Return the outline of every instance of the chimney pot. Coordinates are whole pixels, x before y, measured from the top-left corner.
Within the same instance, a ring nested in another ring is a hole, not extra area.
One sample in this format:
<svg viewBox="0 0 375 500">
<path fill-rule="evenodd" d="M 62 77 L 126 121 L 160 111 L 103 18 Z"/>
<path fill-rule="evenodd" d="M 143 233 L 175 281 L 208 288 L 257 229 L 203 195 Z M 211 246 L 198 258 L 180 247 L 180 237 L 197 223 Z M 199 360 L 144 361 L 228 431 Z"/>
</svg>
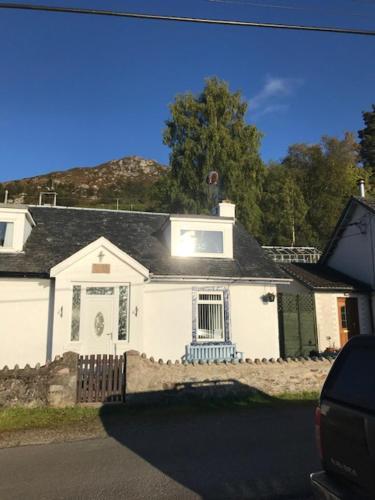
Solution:
<svg viewBox="0 0 375 500">
<path fill-rule="evenodd" d="M 359 194 L 361 198 L 365 198 L 365 183 L 364 179 L 359 179 L 357 183 L 359 187 Z"/>
</svg>

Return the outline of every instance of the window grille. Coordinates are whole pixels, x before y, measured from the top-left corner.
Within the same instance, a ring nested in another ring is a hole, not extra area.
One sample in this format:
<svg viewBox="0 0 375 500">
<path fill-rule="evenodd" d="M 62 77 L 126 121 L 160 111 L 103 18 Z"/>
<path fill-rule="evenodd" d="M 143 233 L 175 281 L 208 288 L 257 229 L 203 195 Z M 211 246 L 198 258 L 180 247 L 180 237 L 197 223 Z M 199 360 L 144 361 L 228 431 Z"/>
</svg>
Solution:
<svg viewBox="0 0 375 500">
<path fill-rule="evenodd" d="M 224 341 L 224 307 L 223 292 L 218 292 L 212 293 L 207 292 L 203 293 L 199 293 L 197 303 L 197 317 L 198 321 L 197 336 L 197 341 Z"/>
</svg>

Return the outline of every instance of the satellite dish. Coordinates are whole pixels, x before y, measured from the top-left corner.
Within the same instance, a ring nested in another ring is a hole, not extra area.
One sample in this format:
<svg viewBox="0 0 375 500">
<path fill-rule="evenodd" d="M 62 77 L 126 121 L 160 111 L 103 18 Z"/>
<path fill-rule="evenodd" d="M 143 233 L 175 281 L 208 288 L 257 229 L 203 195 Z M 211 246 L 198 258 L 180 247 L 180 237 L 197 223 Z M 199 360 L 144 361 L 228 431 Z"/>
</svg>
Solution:
<svg viewBox="0 0 375 500">
<path fill-rule="evenodd" d="M 206 181 L 208 185 L 217 185 L 219 180 L 219 175 L 217 171 L 210 171 L 208 175 L 207 176 Z"/>
</svg>

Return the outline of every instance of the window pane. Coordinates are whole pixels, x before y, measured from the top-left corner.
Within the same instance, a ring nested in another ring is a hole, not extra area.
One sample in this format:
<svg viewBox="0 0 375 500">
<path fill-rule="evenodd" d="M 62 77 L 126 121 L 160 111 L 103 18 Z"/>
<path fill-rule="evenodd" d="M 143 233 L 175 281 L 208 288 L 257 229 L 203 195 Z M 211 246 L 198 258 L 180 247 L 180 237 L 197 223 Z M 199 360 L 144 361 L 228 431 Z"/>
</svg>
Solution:
<svg viewBox="0 0 375 500">
<path fill-rule="evenodd" d="M 178 253 L 180 255 L 192 255 L 195 253 L 223 253 L 223 232 L 219 231 L 188 230 L 180 230 L 180 237 Z"/>
<path fill-rule="evenodd" d="M 9 222 L 0 222 L 0 247 L 2 247 L 7 248 L 12 247 L 13 239 L 13 228 L 14 224 Z"/>
<path fill-rule="evenodd" d="M 345 355 L 333 370 L 331 375 L 328 378 L 326 390 L 326 396 L 337 401 L 356 406 L 365 409 L 375 411 L 375 401 L 374 397 L 375 391 L 374 349 L 367 347 L 357 346 L 347 350 Z"/>
<path fill-rule="evenodd" d="M 80 316 L 81 294 L 81 286 L 77 285 L 78 286 L 73 286 L 72 309 L 71 335 L 71 341 L 79 341 L 80 321 Z"/>
<path fill-rule="evenodd" d="M 216 303 L 198 303 L 198 339 L 215 340 L 223 340 L 223 305 Z"/>
<path fill-rule="evenodd" d="M 119 286 L 119 316 L 118 339 L 120 340 L 127 340 L 128 316 L 128 286 Z"/>
<path fill-rule="evenodd" d="M 114 293 L 114 288 L 112 287 L 90 287 L 86 288 L 86 294 L 89 295 L 113 295 Z"/>
</svg>

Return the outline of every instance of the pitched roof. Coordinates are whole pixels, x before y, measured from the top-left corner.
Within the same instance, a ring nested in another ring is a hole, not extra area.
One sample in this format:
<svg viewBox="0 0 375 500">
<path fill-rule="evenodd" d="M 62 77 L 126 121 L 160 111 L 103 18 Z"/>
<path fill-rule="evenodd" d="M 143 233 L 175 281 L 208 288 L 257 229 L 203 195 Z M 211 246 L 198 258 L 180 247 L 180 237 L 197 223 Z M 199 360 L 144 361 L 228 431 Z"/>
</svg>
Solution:
<svg viewBox="0 0 375 500">
<path fill-rule="evenodd" d="M 48 276 L 51 268 L 90 243 L 103 236 L 139 262 L 155 275 L 216 277 L 288 279 L 287 275 L 281 270 L 279 266 L 266 257 L 258 242 L 237 222 L 234 226 L 233 234 L 234 246 L 234 259 L 204 258 L 172 257 L 162 237 L 162 229 L 169 218 L 169 214 L 161 214 L 91 209 L 83 209 L 51 207 L 28 207 L 36 223 L 25 245 L 24 253 L 16 254 L 0 254 L 0 275 L 25 275 Z"/>
<path fill-rule="evenodd" d="M 375 200 L 366 198 L 354 198 L 363 205 L 370 209 L 371 211 L 375 212 Z"/>
<path fill-rule="evenodd" d="M 283 264 L 281 267 L 291 276 L 302 283 L 309 288 L 313 290 L 336 291 L 370 291 L 370 287 L 363 283 L 349 277 L 344 274 L 318 263 L 314 264 L 298 263 L 291 264 Z"/>
</svg>

